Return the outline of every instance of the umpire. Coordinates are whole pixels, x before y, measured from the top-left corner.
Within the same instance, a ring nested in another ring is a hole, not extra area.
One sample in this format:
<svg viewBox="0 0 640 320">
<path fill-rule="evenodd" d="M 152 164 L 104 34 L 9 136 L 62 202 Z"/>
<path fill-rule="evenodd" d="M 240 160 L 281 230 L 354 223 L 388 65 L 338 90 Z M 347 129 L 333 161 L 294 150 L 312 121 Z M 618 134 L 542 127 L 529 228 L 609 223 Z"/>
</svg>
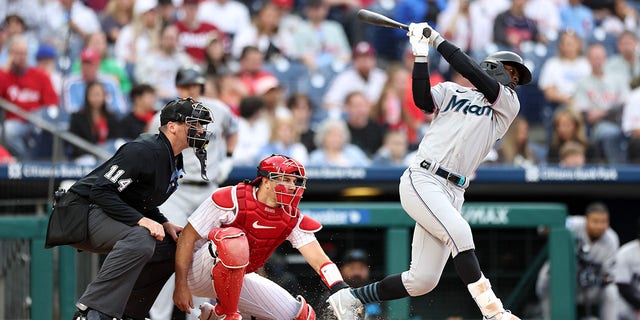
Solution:
<svg viewBox="0 0 640 320">
<path fill-rule="evenodd" d="M 190 147 L 198 150 L 204 148 L 208 142 L 209 136 L 206 126 L 213 121 L 209 109 L 190 99 L 178 99 L 168 103 L 161 112 L 161 125 L 159 134 L 142 134 L 135 140 L 125 144 L 111 158 L 74 184 L 66 194 L 58 201 L 50 219 L 47 235 L 47 246 L 69 244 L 80 250 L 97 253 L 108 253 L 96 279 L 91 282 L 76 304 L 77 310 L 74 319 L 99 320 L 116 318 L 133 319 L 144 319 L 162 286 L 173 272 L 177 235 L 183 228 L 168 221 L 158 208 L 176 189 L 183 172 L 183 158 L 181 152 Z M 86 237 L 82 240 L 72 239 L 81 228 L 64 229 L 58 221 L 65 216 L 78 217 L 78 224 L 86 224 Z"/>
</svg>

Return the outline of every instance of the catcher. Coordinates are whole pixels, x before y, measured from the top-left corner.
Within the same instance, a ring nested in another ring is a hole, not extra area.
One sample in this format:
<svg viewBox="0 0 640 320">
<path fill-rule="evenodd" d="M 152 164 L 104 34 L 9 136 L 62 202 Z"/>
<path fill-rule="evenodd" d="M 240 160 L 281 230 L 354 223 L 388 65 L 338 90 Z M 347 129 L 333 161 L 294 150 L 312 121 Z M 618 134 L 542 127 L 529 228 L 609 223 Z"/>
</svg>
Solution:
<svg viewBox="0 0 640 320">
<path fill-rule="evenodd" d="M 245 318 L 310 320 L 315 319 L 315 312 L 302 296 L 295 297 L 277 284 L 255 273 L 268 259 L 276 248 L 287 239 L 296 248 L 319 275 L 332 292 L 348 287 L 335 264 L 326 255 L 314 235 L 321 227 L 320 223 L 300 213 L 298 206 L 304 192 L 307 179 L 303 165 L 296 160 L 282 155 L 272 155 L 262 160 L 257 169 L 257 178 L 216 190 L 211 197 L 205 200 L 188 219 L 188 223 L 179 237 L 176 255 L 176 278 L 174 296 L 175 306 L 189 314 L 193 308 L 192 295 L 217 299 L 216 306 L 206 303 L 200 306 L 201 314 L 200 319 L 219 319 L 232 320 Z"/>
</svg>

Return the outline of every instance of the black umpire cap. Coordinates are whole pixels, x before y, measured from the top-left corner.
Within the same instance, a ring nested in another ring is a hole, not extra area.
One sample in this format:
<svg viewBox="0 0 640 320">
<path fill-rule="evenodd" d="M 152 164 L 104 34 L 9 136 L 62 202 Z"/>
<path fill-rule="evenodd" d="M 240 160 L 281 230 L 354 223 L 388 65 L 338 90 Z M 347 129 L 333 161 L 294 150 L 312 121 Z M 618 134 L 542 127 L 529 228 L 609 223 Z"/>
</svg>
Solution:
<svg viewBox="0 0 640 320">
<path fill-rule="evenodd" d="M 164 125 L 171 121 L 178 122 L 185 122 L 188 117 L 192 117 L 199 121 L 204 121 L 208 122 L 212 121 L 211 115 L 209 110 L 190 98 L 180 98 L 167 103 L 162 110 L 160 116 L 161 125 Z M 194 106 L 200 106 L 201 108 L 194 108 Z"/>
</svg>

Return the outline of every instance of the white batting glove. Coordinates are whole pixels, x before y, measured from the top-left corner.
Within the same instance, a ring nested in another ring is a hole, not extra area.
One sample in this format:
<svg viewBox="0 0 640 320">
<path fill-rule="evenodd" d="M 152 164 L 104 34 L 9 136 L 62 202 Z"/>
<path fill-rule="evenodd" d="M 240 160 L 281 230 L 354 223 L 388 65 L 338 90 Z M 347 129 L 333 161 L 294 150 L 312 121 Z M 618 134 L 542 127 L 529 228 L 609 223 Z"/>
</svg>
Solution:
<svg viewBox="0 0 640 320">
<path fill-rule="evenodd" d="M 411 45 L 413 55 L 417 57 L 427 57 L 429 50 L 429 38 L 425 38 L 422 31 L 426 28 L 430 28 L 427 23 L 411 23 L 409 26 L 409 30 L 406 35 L 409 37 L 409 41 Z"/>
</svg>

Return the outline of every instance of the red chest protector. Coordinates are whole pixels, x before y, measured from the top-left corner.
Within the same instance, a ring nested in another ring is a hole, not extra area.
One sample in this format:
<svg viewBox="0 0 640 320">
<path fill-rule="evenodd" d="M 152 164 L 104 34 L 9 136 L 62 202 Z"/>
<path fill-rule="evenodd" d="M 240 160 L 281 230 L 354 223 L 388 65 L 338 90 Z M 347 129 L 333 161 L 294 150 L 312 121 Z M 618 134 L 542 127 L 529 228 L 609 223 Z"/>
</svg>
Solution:
<svg viewBox="0 0 640 320">
<path fill-rule="evenodd" d="M 264 264 L 279 245 L 283 243 L 298 223 L 300 215 L 294 218 L 286 214 L 282 208 L 273 208 L 259 202 L 255 199 L 253 186 L 247 184 L 241 183 L 234 187 L 223 188 L 216 191 L 212 196 L 215 203 L 220 207 L 227 209 L 236 208 L 236 218 L 232 223 L 222 225 L 222 227 L 235 227 L 245 231 L 249 245 L 250 255 L 249 265 L 245 268 L 247 273 L 254 272 Z"/>
</svg>

